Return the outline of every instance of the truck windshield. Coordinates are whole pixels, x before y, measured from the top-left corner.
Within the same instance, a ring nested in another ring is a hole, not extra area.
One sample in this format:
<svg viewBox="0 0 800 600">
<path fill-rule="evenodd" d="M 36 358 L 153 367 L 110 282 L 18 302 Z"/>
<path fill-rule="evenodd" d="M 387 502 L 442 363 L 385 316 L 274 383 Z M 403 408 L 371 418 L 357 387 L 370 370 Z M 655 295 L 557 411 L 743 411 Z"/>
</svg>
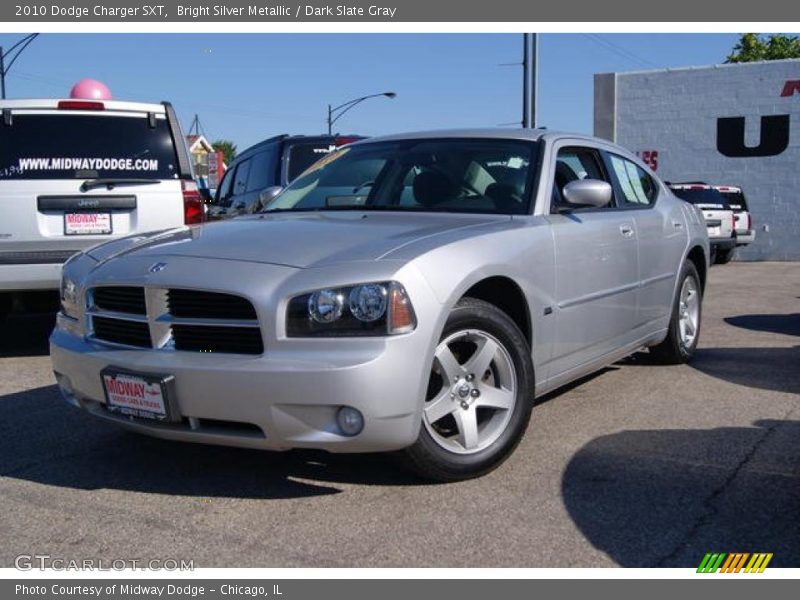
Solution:
<svg viewBox="0 0 800 600">
<path fill-rule="evenodd" d="M 65 110 L 63 114 L 14 113 L 9 124 L 0 124 L 0 180 L 85 179 L 91 178 L 170 179 L 177 177 L 177 161 L 176 150 L 165 118 L 156 118 L 151 124 L 146 114 L 126 116 L 76 114 Z"/>
<path fill-rule="evenodd" d="M 539 147 L 536 142 L 488 139 L 418 139 L 393 142 L 364 143 L 348 146 L 328 154 L 296 180 L 270 204 L 266 211 L 355 210 L 389 210 L 523 214 L 528 213 L 533 167 Z"/>
</svg>

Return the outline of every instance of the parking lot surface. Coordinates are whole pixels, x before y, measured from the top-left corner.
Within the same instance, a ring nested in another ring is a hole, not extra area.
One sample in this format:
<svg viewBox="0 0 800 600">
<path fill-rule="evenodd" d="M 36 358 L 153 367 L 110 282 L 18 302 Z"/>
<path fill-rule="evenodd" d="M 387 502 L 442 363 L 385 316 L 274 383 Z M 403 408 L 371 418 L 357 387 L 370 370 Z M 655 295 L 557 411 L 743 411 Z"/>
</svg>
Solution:
<svg viewBox="0 0 800 600">
<path fill-rule="evenodd" d="M 193 559 L 196 566 L 305 567 L 512 567 L 697 566 L 706 552 L 774 552 L 771 567 L 800 565 L 800 263 L 735 263 L 710 270 L 699 351 L 690 366 L 652 366 L 641 353 L 539 401 L 523 443 L 504 466 L 484 478 L 456 484 L 429 484 L 405 474 L 382 456 L 337 456 L 306 452 L 274 453 L 182 444 L 140 437 L 89 417 L 61 401 L 50 368 L 46 341 L 53 315 L 17 316 L 0 327 L 0 567 L 13 566 L 16 555 L 39 553 L 67 559 Z"/>
</svg>

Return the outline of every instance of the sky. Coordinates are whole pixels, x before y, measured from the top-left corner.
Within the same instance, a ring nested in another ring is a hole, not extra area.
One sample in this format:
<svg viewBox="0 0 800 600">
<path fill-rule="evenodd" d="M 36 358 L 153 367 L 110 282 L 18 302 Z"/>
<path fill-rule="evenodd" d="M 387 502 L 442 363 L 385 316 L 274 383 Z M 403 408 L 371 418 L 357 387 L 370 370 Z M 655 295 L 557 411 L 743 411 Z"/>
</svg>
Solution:
<svg viewBox="0 0 800 600">
<path fill-rule="evenodd" d="M 261 140 L 280 133 L 315 134 L 326 131 L 327 108 L 367 94 L 394 91 L 398 97 L 369 99 L 348 113 L 337 123 L 339 132 L 369 135 L 428 129 L 494 126 L 520 122 L 522 69 L 519 65 L 522 51 L 522 34 L 80 34 L 41 34 L 17 60 L 6 77 L 7 98 L 66 97 L 75 81 L 88 76 L 105 82 L 116 99 L 140 101 L 172 101 L 186 130 L 197 113 L 205 135 L 212 141 L 222 138 L 234 141 L 240 150 Z M 735 34 L 588 34 L 543 34 L 539 35 L 539 126 L 582 133 L 592 133 L 593 73 L 705 65 L 723 62 L 739 37 Z M 8 47 L 25 34 L 1 34 L 0 45 Z"/>
</svg>

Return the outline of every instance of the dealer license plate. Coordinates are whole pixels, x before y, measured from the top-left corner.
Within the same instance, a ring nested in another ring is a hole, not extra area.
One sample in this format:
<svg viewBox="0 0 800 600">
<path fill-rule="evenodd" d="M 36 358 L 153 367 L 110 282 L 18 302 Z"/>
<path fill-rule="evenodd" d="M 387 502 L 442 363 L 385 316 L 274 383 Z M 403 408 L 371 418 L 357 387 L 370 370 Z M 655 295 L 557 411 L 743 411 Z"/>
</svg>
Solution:
<svg viewBox="0 0 800 600">
<path fill-rule="evenodd" d="M 111 213 L 68 213 L 64 215 L 64 231 L 65 235 L 102 235 L 112 233 Z"/>
<path fill-rule="evenodd" d="M 152 377 L 112 371 L 105 371 L 102 375 L 103 384 L 107 401 L 107 410 L 139 418 L 158 420 L 165 420 L 169 419 L 166 385 L 166 378 L 156 376 Z"/>
<path fill-rule="evenodd" d="M 721 232 L 721 228 L 719 227 L 708 227 L 708 235 L 711 237 L 715 237 L 719 236 Z"/>
</svg>

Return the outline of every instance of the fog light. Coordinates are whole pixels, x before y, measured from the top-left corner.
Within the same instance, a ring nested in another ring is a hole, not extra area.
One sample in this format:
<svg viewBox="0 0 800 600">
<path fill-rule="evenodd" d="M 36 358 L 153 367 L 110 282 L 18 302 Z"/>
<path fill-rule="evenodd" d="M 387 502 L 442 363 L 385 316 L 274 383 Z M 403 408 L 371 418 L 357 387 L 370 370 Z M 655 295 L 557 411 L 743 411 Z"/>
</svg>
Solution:
<svg viewBox="0 0 800 600">
<path fill-rule="evenodd" d="M 338 410 L 336 418 L 338 426 L 344 435 L 349 436 L 354 436 L 359 434 L 363 429 L 364 425 L 364 421 L 362 413 L 356 409 L 348 406 L 343 406 Z"/>
</svg>

